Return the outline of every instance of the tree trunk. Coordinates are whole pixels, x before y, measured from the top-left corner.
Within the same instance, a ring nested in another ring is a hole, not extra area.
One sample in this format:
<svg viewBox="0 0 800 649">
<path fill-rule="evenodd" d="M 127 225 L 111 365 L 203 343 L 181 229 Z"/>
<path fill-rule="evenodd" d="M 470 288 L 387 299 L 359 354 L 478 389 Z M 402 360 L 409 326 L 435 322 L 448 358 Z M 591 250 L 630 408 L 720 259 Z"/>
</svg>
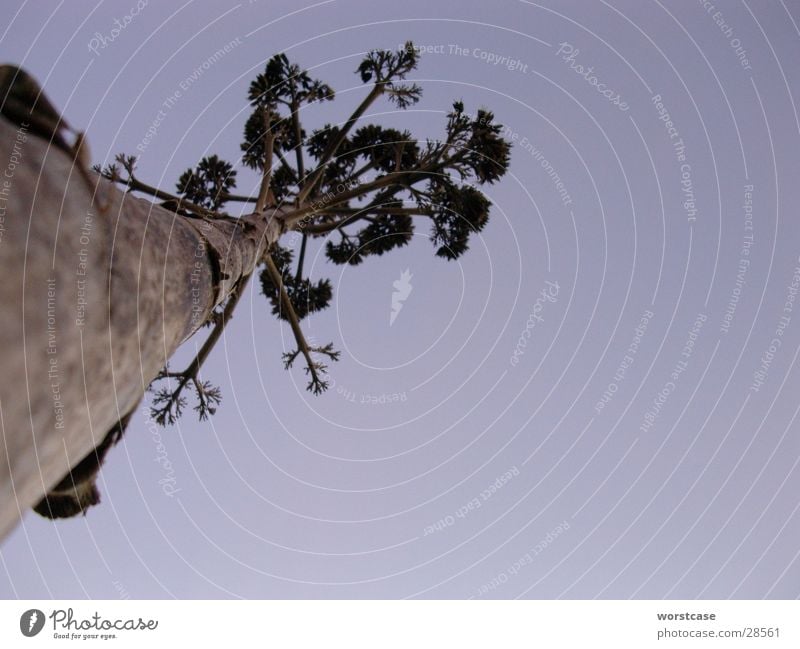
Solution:
<svg viewBox="0 0 800 649">
<path fill-rule="evenodd" d="M 92 201 L 93 189 L 66 153 L 0 117 L 0 266 L 6 274 L 0 286 L 0 345 L 3 369 L 0 379 L 0 540 L 11 530 L 21 516 L 102 440 L 112 426 L 137 405 L 144 391 L 178 347 L 206 321 L 214 307 L 225 299 L 242 275 L 250 273 L 268 246 L 279 238 L 283 226 L 279 218 L 252 215 L 241 219 L 202 220 L 178 216 L 152 203 L 122 192 L 109 181 L 100 181 L 97 201 Z"/>
</svg>

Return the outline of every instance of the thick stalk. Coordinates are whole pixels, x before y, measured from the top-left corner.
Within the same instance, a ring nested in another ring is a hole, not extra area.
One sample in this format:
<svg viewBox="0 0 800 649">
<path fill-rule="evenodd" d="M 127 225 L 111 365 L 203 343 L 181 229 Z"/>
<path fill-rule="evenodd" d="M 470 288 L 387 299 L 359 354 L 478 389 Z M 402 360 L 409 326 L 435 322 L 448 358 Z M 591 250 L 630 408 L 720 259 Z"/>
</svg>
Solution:
<svg viewBox="0 0 800 649">
<path fill-rule="evenodd" d="M 181 343 L 194 333 L 255 265 L 283 230 L 279 219 L 256 214 L 236 220 L 188 219 L 122 191 L 106 180 L 100 182 L 112 205 L 105 216 L 94 212 L 91 193 L 80 177 L 69 180 L 73 160 L 41 139 L 28 135 L 6 120 L 0 118 L 0 160 L 14 160 L 13 177 L 2 188 L 3 229 L 0 241 L 0 265 L 5 273 L 0 288 L 0 347 L 4 353 L 0 382 L 0 539 L 9 532 L 18 519 L 100 442 L 114 424 L 136 407 L 146 387 L 160 372 Z"/>
</svg>

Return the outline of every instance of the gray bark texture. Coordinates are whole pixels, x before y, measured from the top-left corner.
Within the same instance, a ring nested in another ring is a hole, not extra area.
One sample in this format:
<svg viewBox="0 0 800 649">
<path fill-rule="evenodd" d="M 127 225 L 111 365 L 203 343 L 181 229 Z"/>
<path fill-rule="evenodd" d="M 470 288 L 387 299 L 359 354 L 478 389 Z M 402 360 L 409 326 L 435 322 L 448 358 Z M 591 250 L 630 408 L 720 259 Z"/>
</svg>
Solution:
<svg viewBox="0 0 800 649">
<path fill-rule="evenodd" d="M 0 284 L 0 363 L 0 539 L 7 535 L 25 512 L 101 441 L 118 419 L 135 408 L 146 389 L 178 347 L 198 329 L 244 274 L 250 273 L 269 245 L 278 239 L 284 226 L 279 214 L 210 221 L 183 217 L 123 191 L 101 179 L 96 202 L 93 188 L 68 154 L 0 117 L 0 267 L 4 275 Z"/>
</svg>

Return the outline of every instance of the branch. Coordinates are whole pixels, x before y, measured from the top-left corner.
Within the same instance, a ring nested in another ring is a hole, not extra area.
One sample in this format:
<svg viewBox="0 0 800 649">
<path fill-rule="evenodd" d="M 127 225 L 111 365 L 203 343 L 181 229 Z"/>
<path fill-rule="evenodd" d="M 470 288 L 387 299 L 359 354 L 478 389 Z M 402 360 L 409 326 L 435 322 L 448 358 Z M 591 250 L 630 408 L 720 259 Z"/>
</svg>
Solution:
<svg viewBox="0 0 800 649">
<path fill-rule="evenodd" d="M 296 88 L 294 78 L 292 78 L 291 89 L 292 99 L 290 107 L 295 134 L 296 142 L 295 151 L 296 155 L 297 173 L 298 185 L 305 180 L 305 176 L 302 139 L 302 129 L 299 118 L 299 108 L 296 96 Z M 296 273 L 296 281 L 301 280 L 307 244 L 307 234 L 303 232 L 301 246 Z"/>
<path fill-rule="evenodd" d="M 371 169 L 375 167 L 375 161 L 371 160 L 366 163 L 360 168 L 352 173 L 352 177 L 357 178 L 361 176 L 365 173 Z"/>
<path fill-rule="evenodd" d="M 176 204 L 176 209 L 185 208 L 202 216 L 212 218 L 216 218 L 221 215 L 214 211 L 207 209 L 183 198 L 169 193 L 165 191 L 151 186 L 138 180 L 133 173 L 132 169 L 129 165 L 122 163 L 128 175 L 127 179 L 119 178 L 115 180 L 128 187 L 130 191 L 138 191 L 148 194 L 165 201 Z"/>
<path fill-rule="evenodd" d="M 242 295 L 251 275 L 242 277 L 239 284 L 232 292 L 226 303 L 225 308 L 216 320 L 214 327 L 196 355 L 183 372 L 171 372 L 164 369 L 155 379 L 174 378 L 178 379 L 178 384 L 175 390 L 170 393 L 166 388 L 160 391 L 155 401 L 164 405 L 160 408 L 152 408 L 153 417 L 160 425 L 172 424 L 177 420 L 186 402 L 181 393 L 190 380 L 195 386 L 200 404 L 198 407 L 201 419 L 205 419 L 205 411 L 214 414 L 214 410 L 207 405 L 209 401 L 219 403 L 219 394 L 217 388 L 211 388 L 208 383 L 201 383 L 198 377 L 202 367 L 222 335 Z"/>
<path fill-rule="evenodd" d="M 272 169 L 272 162 L 274 147 L 274 135 L 271 129 L 271 110 L 263 108 L 263 116 L 265 128 L 264 142 L 265 156 L 263 166 L 263 172 L 260 190 L 256 206 L 256 212 L 260 213 L 264 211 L 271 195 L 270 184 Z"/>
<path fill-rule="evenodd" d="M 296 149 L 295 147 L 297 169 L 298 179 L 298 183 L 303 181 L 305 178 L 304 163 L 302 147 L 302 130 L 298 112 L 299 108 L 296 96 L 296 88 L 293 80 L 291 85 L 292 101 L 290 106 L 296 141 Z"/>
<path fill-rule="evenodd" d="M 183 390 L 190 381 L 194 384 L 199 402 L 197 409 L 202 420 L 209 414 L 213 414 L 215 409 L 212 405 L 220 402 L 220 394 L 218 389 L 198 380 L 198 375 L 203 364 L 219 340 L 239 301 L 252 274 L 243 275 L 227 301 L 224 310 L 216 321 L 214 328 L 195 357 L 183 372 L 170 372 L 165 370 L 156 378 L 178 378 L 178 386 L 171 393 L 167 387 L 159 391 L 154 400 L 155 405 L 152 409 L 153 418 L 162 425 L 166 423 L 173 424 L 180 415 L 186 404 L 186 399 L 182 395 Z M 274 143 L 274 135 L 270 128 L 270 110 L 264 109 L 265 131 L 265 155 L 261 185 L 256 205 L 256 212 L 264 212 L 271 193 L 270 184 Z M 271 259 L 267 254 L 267 258 L 270 263 Z M 129 168 L 128 173 L 133 177 Z"/>
<path fill-rule="evenodd" d="M 319 160 L 316 170 L 311 175 L 310 179 L 303 186 L 298 196 L 298 204 L 301 204 L 314 191 L 315 187 L 322 178 L 326 166 L 344 141 L 352 127 L 370 106 L 384 91 L 384 84 L 376 83 L 370 92 L 356 109 L 340 130 L 337 137 L 329 143 Z"/>
<path fill-rule="evenodd" d="M 298 282 L 302 277 L 302 271 L 303 269 L 308 237 L 305 230 L 302 235 L 301 246 L 300 250 L 295 278 Z"/>
<path fill-rule="evenodd" d="M 285 167 L 290 171 L 292 175 L 296 175 L 295 170 L 285 158 L 281 152 L 279 148 L 274 148 L 274 154 L 278 159 L 284 167 Z"/>
<path fill-rule="evenodd" d="M 225 308 L 219 316 L 213 330 L 206 340 L 196 356 L 187 368 L 187 372 L 191 370 L 193 375 L 197 376 L 203 364 L 208 357 L 221 336 L 242 296 L 252 274 L 243 276 L 238 285 L 226 302 Z"/>
<path fill-rule="evenodd" d="M 222 193 L 221 198 L 226 202 L 257 203 L 258 198 L 253 196 L 238 195 L 232 194 Z"/>
<path fill-rule="evenodd" d="M 433 211 L 417 207 L 412 208 L 394 207 L 385 208 L 377 207 L 367 206 L 363 208 L 337 208 L 325 209 L 319 213 L 324 214 L 338 215 L 345 214 L 350 215 L 359 214 L 367 211 L 371 214 L 381 214 L 399 216 L 403 215 L 416 216 L 431 216 Z"/>
<path fill-rule="evenodd" d="M 412 190 L 411 185 L 426 179 L 429 174 L 440 170 L 445 163 L 443 162 L 418 167 L 398 173 L 393 172 L 379 177 L 373 181 L 358 186 L 351 190 L 345 191 L 340 193 L 326 205 L 323 209 L 327 210 L 347 202 L 352 199 L 361 197 L 374 191 L 394 185 L 398 185 L 400 189 Z M 284 213 L 284 222 L 286 227 L 290 229 L 310 215 L 317 214 L 321 211 L 312 204 L 307 204 L 302 207 Z"/>
<path fill-rule="evenodd" d="M 270 255 L 266 255 L 266 266 L 272 282 L 279 289 L 282 307 L 286 312 L 298 349 L 284 355 L 285 366 L 289 368 L 299 353 L 302 353 L 306 362 L 306 371 L 311 378 L 307 388 L 318 395 L 328 387 L 328 382 L 321 379 L 318 373 L 326 371 L 326 366 L 314 361 L 311 355 L 312 351 L 327 354 L 333 361 L 338 359 L 338 352 L 333 352 L 330 345 L 320 348 L 310 348 L 302 331 L 295 311 L 284 285 L 283 278 Z"/>
<path fill-rule="evenodd" d="M 365 214 L 352 214 L 333 222 L 315 224 L 307 227 L 305 231 L 312 235 L 323 235 L 344 227 L 344 226 L 366 218 Z"/>
<path fill-rule="evenodd" d="M 304 231 L 313 235 L 317 235 L 326 234 L 356 221 L 368 218 L 366 214 L 372 214 L 398 216 L 406 215 L 411 216 L 420 216 L 431 217 L 432 211 L 419 208 L 373 208 L 368 205 L 363 208 L 344 208 L 325 210 L 321 214 L 340 215 L 344 215 L 343 218 L 330 222 L 324 222 L 307 226 Z"/>
<path fill-rule="evenodd" d="M 224 193 L 220 195 L 224 202 L 257 203 L 259 197 Z M 288 162 L 278 149 L 273 146 L 273 155 L 278 158 L 282 165 L 288 169 L 294 176 L 295 170 Z"/>
</svg>

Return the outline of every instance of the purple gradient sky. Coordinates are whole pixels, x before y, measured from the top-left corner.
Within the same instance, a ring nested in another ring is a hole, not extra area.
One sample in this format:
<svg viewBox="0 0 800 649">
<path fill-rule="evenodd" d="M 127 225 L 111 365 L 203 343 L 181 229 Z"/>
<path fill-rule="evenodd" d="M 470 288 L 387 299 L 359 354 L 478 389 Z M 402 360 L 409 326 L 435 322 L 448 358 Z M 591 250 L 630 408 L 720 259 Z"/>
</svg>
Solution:
<svg viewBox="0 0 800 649">
<path fill-rule="evenodd" d="M 332 277 L 336 287 L 334 306 L 306 323 L 310 336 L 344 350 L 332 374 L 336 385 L 320 398 L 304 392 L 304 376 L 279 365 L 291 333 L 274 319 L 255 282 L 204 373 L 224 390 L 225 402 L 213 420 L 199 424 L 189 412 L 175 427 L 154 430 L 140 413 L 102 472 L 103 504 L 81 519 L 53 524 L 30 513 L 0 548 L 0 596 L 28 598 L 296 598 L 796 598 L 800 592 L 798 429 L 800 314 L 796 306 L 762 386 L 752 391 L 753 376 L 777 329 L 800 252 L 800 123 L 797 112 L 800 8 L 797 2 L 720 1 L 709 14 L 700 2 L 363 2 L 332 0 L 300 8 L 294 1 L 150 3 L 104 49 L 88 49 L 95 32 L 107 37 L 134 0 L 77 9 L 67 2 L 22 3 L 0 39 L 1 59 L 22 65 L 35 75 L 72 124 L 87 131 L 95 162 L 107 162 L 118 152 L 135 153 L 164 103 L 199 67 L 202 71 L 167 111 L 140 158 L 139 177 L 171 191 L 179 174 L 208 152 L 237 159 L 250 78 L 279 50 L 337 89 L 337 102 L 307 110 L 307 128 L 343 119 L 366 92 L 354 71 L 365 50 L 413 42 L 444 47 L 423 57 L 414 77 L 425 93 L 415 109 L 398 114 L 387 102 L 374 106 L 372 118 L 429 137 L 440 135 L 451 100 L 462 97 L 468 110 L 489 106 L 516 137 L 510 174 L 487 192 L 494 204 L 489 226 L 457 263 L 436 259 L 424 227 L 409 248 L 354 268 L 333 267 L 313 247 L 311 277 Z M 745 185 L 753 185 L 753 244 L 730 329 L 721 328 L 736 283 L 745 231 Z M 682 139 L 697 212 L 693 221 L 684 203 L 681 163 L 652 99 L 659 93 Z M 641 316 L 653 312 L 634 359 L 604 410 L 595 408 L 624 358 Z M 641 431 L 642 420 L 680 360 L 688 361 L 652 426 Z M 408 268 L 413 288 L 393 326 L 389 324 L 393 283 Z M 627 103 L 629 111 L 612 104 L 570 66 L 582 65 Z M 164 494 L 165 469 L 156 459 L 159 435 L 172 466 L 176 495 Z M 510 360 L 534 308 L 540 317 L 516 366 Z M 573 201 L 565 206 L 536 151 L 553 166 Z M 699 313 L 706 318 L 688 360 L 681 353 Z M 555 301 L 536 302 L 547 281 L 559 283 Z M 480 52 L 520 61 L 515 69 L 489 63 Z M 202 63 L 229 42 L 232 51 L 203 70 Z M 557 53 L 562 42 L 580 51 L 570 62 Z M 240 172 L 242 191 L 256 187 L 252 174 Z M 750 71 L 736 58 L 736 44 L 746 50 Z M 185 360 L 202 341 L 198 337 L 179 353 Z M 494 491 L 487 489 L 509 470 L 512 478 Z"/>
</svg>

